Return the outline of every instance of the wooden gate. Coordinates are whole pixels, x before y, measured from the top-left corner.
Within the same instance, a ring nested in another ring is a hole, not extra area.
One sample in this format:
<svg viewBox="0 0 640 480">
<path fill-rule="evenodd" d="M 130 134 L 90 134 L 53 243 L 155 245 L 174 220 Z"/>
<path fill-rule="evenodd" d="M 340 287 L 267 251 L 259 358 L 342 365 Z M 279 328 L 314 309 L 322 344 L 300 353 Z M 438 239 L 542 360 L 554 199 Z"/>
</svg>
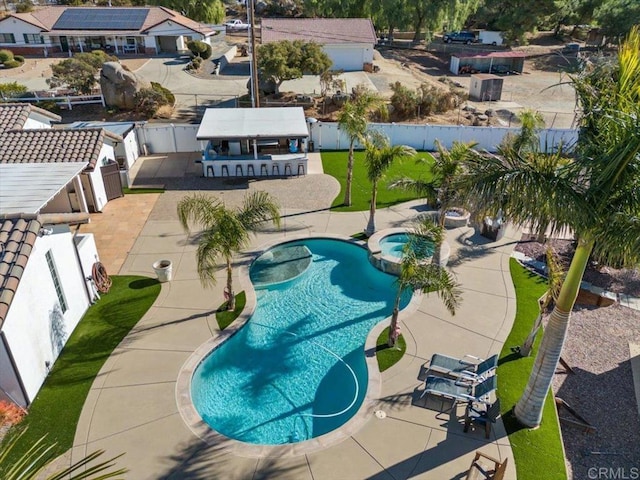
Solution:
<svg viewBox="0 0 640 480">
<path fill-rule="evenodd" d="M 119 171 L 119 165 L 115 162 L 101 167 L 102 176 L 107 198 L 107 201 L 124 196 L 122 189 L 121 179 Z"/>
</svg>

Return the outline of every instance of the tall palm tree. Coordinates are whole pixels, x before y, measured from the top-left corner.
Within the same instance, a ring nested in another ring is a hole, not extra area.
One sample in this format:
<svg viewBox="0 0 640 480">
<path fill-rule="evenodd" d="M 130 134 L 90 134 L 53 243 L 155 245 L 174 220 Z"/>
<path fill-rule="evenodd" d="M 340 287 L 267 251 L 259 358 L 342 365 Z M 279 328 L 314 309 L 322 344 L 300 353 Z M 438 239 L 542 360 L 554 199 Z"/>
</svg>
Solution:
<svg viewBox="0 0 640 480">
<path fill-rule="evenodd" d="M 377 185 L 394 161 L 413 156 L 417 153 L 412 147 L 401 145 L 391 146 L 387 137 L 379 132 L 375 131 L 370 133 L 365 143 L 365 165 L 367 172 L 367 177 L 372 185 L 372 194 L 370 204 L 370 213 L 368 223 L 365 232 L 369 238 L 376 230 L 375 221 L 375 217 L 377 197 Z"/>
<path fill-rule="evenodd" d="M 347 177 L 345 190 L 344 205 L 349 206 L 352 204 L 351 195 L 353 176 L 355 142 L 359 140 L 363 140 L 367 130 L 368 122 L 367 117 L 370 111 L 380 104 L 381 100 L 379 96 L 374 93 L 367 90 L 360 90 L 354 98 L 346 101 L 337 117 L 339 128 L 345 132 L 349 139 L 349 149 L 347 171 Z"/>
<path fill-rule="evenodd" d="M 88 455 L 70 466 L 51 473 L 43 473 L 45 469 L 50 471 L 50 465 L 55 459 L 53 452 L 54 445 L 47 445 L 43 436 L 24 453 L 16 459 L 12 459 L 11 465 L 7 464 L 11 453 L 27 429 L 24 429 L 21 433 L 12 437 L 3 444 L 3 448 L 0 452 L 0 474 L 3 480 L 30 480 L 34 479 L 55 480 L 62 480 L 71 478 L 79 480 L 104 480 L 117 477 L 122 479 L 127 470 L 123 468 L 114 470 L 115 462 L 123 454 L 97 464 L 93 463 L 105 453 L 102 449 Z"/>
<path fill-rule="evenodd" d="M 418 290 L 424 293 L 435 291 L 449 312 L 453 315 L 461 301 L 461 291 L 458 284 L 450 272 L 433 260 L 427 263 L 416 252 L 420 252 L 420 247 L 425 238 L 433 241 L 435 250 L 439 249 L 444 239 L 444 229 L 430 219 L 426 218 L 415 223 L 412 229 L 408 232 L 409 240 L 405 246 L 401 263 L 401 268 L 397 283 L 398 288 L 394 303 L 393 311 L 390 324 L 388 342 L 388 347 L 394 347 L 400 334 L 400 325 L 398 320 L 400 304 L 403 292 L 409 288 L 413 291 Z"/>
<path fill-rule="evenodd" d="M 189 233 L 192 227 L 198 227 L 203 229 L 198 241 L 197 258 L 197 270 L 203 286 L 216 284 L 215 273 L 219 257 L 223 258 L 226 264 L 227 280 L 225 290 L 228 311 L 235 309 L 235 298 L 232 279 L 232 257 L 248 246 L 251 233 L 255 233 L 259 227 L 270 222 L 280 227 L 279 205 L 268 193 L 261 191 L 245 194 L 242 205 L 234 209 L 227 208 L 222 201 L 217 198 L 201 194 L 188 195 L 180 201 L 177 208 L 179 219 L 185 231 Z"/>
<path fill-rule="evenodd" d="M 445 217 L 447 210 L 454 206 L 458 199 L 454 184 L 456 179 L 461 173 L 461 165 L 466 159 L 478 154 L 473 150 L 477 143 L 472 142 L 468 143 L 454 142 L 450 150 L 446 149 L 437 139 L 436 144 L 438 152 L 431 166 L 431 179 L 427 181 L 406 177 L 395 180 L 388 186 L 392 188 L 398 188 L 416 192 L 419 196 L 424 197 L 430 205 L 434 207 L 438 206 L 440 210 L 438 223 L 442 228 L 445 224 Z M 416 162 L 427 163 L 431 161 L 427 158 L 420 158 Z"/>
<path fill-rule="evenodd" d="M 540 425 L 544 402 L 559 360 L 574 304 L 587 263 L 592 256 L 608 264 L 636 267 L 640 261 L 640 33 L 635 27 L 620 48 L 617 61 L 598 63 L 571 78 L 582 110 L 579 122 L 580 128 L 574 161 L 565 166 L 542 174 L 520 155 L 509 157 L 492 157 L 466 162 L 467 171 L 459 187 L 480 205 L 503 208 L 507 217 L 520 224 L 533 220 L 540 222 L 538 211 L 551 218 L 553 229 L 570 228 L 575 232 L 577 246 L 548 322 L 527 386 L 515 409 L 516 418 L 525 426 L 534 427 Z"/>
</svg>

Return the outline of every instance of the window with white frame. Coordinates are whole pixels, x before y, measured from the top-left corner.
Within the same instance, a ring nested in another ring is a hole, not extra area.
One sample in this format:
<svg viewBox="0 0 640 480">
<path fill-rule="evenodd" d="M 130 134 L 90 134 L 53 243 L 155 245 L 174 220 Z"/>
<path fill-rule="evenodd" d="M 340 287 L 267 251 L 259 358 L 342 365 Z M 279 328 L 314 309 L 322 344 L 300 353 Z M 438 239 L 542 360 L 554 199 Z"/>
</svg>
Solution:
<svg viewBox="0 0 640 480">
<path fill-rule="evenodd" d="M 14 34 L 10 33 L 0 33 L 0 43 L 15 43 L 15 39 Z"/>
<path fill-rule="evenodd" d="M 23 34 L 25 42 L 25 43 L 30 44 L 44 44 L 44 39 L 42 35 L 38 34 Z"/>
<path fill-rule="evenodd" d="M 45 255 L 47 263 L 54 285 L 61 309 L 64 314 L 68 309 L 67 303 L 57 269 L 53 256 L 52 252 L 50 249 Z"/>
</svg>

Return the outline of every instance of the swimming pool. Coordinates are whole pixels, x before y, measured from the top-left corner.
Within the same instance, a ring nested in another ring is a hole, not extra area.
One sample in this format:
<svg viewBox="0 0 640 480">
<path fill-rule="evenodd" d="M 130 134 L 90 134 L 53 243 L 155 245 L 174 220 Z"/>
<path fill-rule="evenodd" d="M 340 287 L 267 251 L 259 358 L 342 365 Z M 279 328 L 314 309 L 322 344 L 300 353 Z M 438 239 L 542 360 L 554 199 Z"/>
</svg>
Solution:
<svg viewBox="0 0 640 480">
<path fill-rule="evenodd" d="M 236 334 L 208 355 L 196 369 L 191 380 L 191 399 L 200 417 L 216 431 L 228 437 L 248 443 L 274 445 L 300 442 L 323 435 L 343 425 L 357 412 L 366 394 L 368 375 L 364 354 L 364 343 L 371 328 L 391 314 L 396 289 L 393 276 L 381 272 L 369 263 L 366 249 L 348 242 L 330 239 L 309 239 L 279 245 L 269 250 L 252 265 L 251 275 L 256 287 L 257 305 L 253 316 Z M 410 301 L 409 292 L 403 295 L 402 308 Z M 273 273 L 269 272 L 269 263 L 273 263 Z M 287 249 L 297 249 L 290 256 Z"/>
</svg>

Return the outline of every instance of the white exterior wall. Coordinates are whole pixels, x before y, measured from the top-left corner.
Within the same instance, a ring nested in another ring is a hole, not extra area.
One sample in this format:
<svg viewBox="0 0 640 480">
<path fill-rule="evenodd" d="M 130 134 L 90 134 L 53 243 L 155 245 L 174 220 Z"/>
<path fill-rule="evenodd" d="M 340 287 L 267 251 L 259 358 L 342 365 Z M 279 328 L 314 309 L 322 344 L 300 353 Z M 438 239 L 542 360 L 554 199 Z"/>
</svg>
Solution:
<svg viewBox="0 0 640 480">
<path fill-rule="evenodd" d="M 322 46 L 324 51 L 332 60 L 334 65 L 330 68 L 337 70 L 354 71 L 362 70 L 364 63 L 373 63 L 373 45 L 363 44 L 327 44 Z"/>
<path fill-rule="evenodd" d="M 115 149 L 115 155 L 119 157 L 125 157 L 125 164 L 127 169 L 131 168 L 139 156 L 139 148 L 135 132 L 135 129 L 132 129 L 124 138 L 124 142 L 118 143 Z"/>
<path fill-rule="evenodd" d="M 1 44 L 6 46 L 17 45 L 24 46 L 33 44 L 26 44 L 23 34 L 41 34 L 42 30 L 35 26 L 15 18 L 8 18 L 0 23 L 0 33 L 14 34 L 15 44 L 7 43 Z"/>
<path fill-rule="evenodd" d="M 40 213 L 72 213 L 72 206 L 70 201 L 68 192 L 67 188 L 64 188 L 52 199 L 41 209 Z"/>
<path fill-rule="evenodd" d="M 92 275 L 92 268 L 95 262 L 99 261 L 99 257 L 93 234 L 88 233 L 86 234 L 77 234 L 74 238 L 74 240 L 80 261 L 81 270 L 83 274 L 84 281 L 87 287 L 87 291 L 94 293 L 91 282 L 86 279 Z"/>
<path fill-rule="evenodd" d="M 152 48 L 157 50 L 157 45 L 156 40 L 154 36 L 145 36 L 144 39 L 144 44 L 145 48 Z"/>
<path fill-rule="evenodd" d="M 93 205 L 96 211 L 101 212 L 106 204 L 107 202 L 107 198 L 101 171 L 101 166 L 107 164 L 110 160 L 115 162 L 115 152 L 113 147 L 104 142 L 99 155 L 99 159 L 93 172 L 88 173 L 93 191 Z M 87 192 L 86 187 L 84 192 Z M 83 177 L 87 177 L 84 174 Z"/>
<path fill-rule="evenodd" d="M 82 274 L 74 249 L 72 235 L 67 225 L 54 227 L 54 233 L 37 239 L 4 323 L 3 329 L 30 401 L 34 398 L 48 373 L 45 362 L 50 362 L 51 367 L 59 353 L 59 344 L 66 341 L 86 311 L 89 305 Z M 45 255 L 51 249 L 68 308 L 60 317 L 54 312 L 61 312 L 58 299 L 46 260 Z M 58 337 L 57 343 L 53 334 L 53 325 L 57 325 Z"/>
</svg>

